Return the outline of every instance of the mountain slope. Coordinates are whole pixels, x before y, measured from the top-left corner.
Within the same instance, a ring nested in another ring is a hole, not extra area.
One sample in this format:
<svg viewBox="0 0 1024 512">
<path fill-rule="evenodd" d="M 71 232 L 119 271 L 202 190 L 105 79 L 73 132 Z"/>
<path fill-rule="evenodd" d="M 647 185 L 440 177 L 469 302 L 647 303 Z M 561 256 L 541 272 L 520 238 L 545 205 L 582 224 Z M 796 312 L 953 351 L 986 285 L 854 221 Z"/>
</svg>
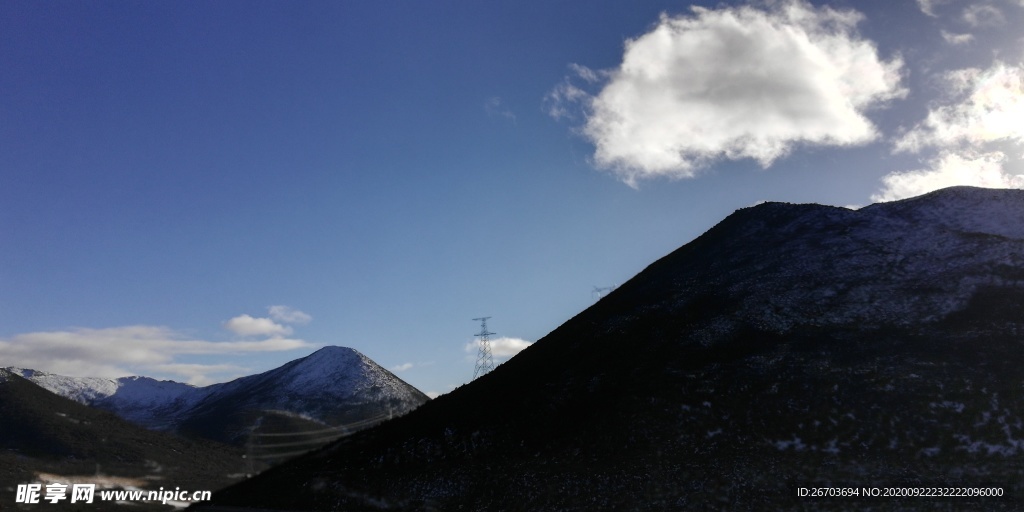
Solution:
<svg viewBox="0 0 1024 512">
<path fill-rule="evenodd" d="M 181 432 L 228 442 L 238 442 L 248 429 L 257 428 L 268 412 L 283 411 L 331 426 L 362 422 L 374 418 L 380 420 L 407 413 L 430 399 L 354 349 L 343 347 L 325 347 L 306 357 L 292 361 L 274 370 L 213 386 L 209 393 L 192 408 L 178 427 Z"/>
<path fill-rule="evenodd" d="M 207 441 L 192 441 L 164 433 L 151 431 L 130 423 L 108 412 L 95 409 L 56 395 L 9 371 L 0 368 L 0 491 L 13 498 L 16 484 L 40 482 L 39 473 L 63 476 L 86 476 L 102 487 L 103 482 L 119 478 L 134 480 L 140 488 L 157 489 L 162 485 L 178 486 L 184 489 L 215 489 L 237 480 L 243 468 L 241 450 Z"/>
<path fill-rule="evenodd" d="M 1019 343 L 1024 330 L 1024 192 L 958 187 L 903 201 L 874 205 L 857 211 L 825 206 L 769 203 L 737 211 L 697 239 L 670 254 L 485 377 L 441 397 L 402 418 L 348 438 L 215 495 L 215 504 L 298 510 L 702 510 L 919 509 L 953 510 L 963 506 L 1014 510 L 1024 471 L 1024 354 Z M 1005 488 L 1005 498 L 835 498 L 816 501 L 796 498 L 798 486 L 996 486 Z"/>
<path fill-rule="evenodd" d="M 8 367 L 7 369 L 58 395 L 86 405 L 92 405 L 114 412 L 123 418 L 146 427 L 161 430 L 173 429 L 177 418 L 197 402 L 207 395 L 210 390 L 174 381 L 159 381 L 151 378 L 137 376 L 109 379 L 90 377 L 69 377 L 36 370 Z"/>
</svg>

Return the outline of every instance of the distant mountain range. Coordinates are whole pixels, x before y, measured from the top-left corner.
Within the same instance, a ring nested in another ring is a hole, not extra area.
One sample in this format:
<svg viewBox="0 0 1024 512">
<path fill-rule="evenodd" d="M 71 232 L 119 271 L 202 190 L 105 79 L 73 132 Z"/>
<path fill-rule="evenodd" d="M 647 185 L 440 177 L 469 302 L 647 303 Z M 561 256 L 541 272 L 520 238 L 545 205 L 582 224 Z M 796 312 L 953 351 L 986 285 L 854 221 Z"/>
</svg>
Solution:
<svg viewBox="0 0 1024 512">
<path fill-rule="evenodd" d="M 4 497 L 0 502 L 0 510 L 13 505 L 17 484 L 26 483 L 68 482 L 75 476 L 99 487 L 155 489 L 168 484 L 186 489 L 216 489 L 244 477 L 248 468 L 242 449 L 208 441 L 187 439 L 167 433 L 153 431 L 128 422 L 109 412 L 86 406 L 48 391 L 8 370 L 0 368 L 0 492 Z M 45 503 L 24 507 L 94 510 L 120 507 L 113 503 L 98 504 L 89 509 Z M 142 502 L 126 505 L 127 510 L 171 510 L 165 506 L 148 506 Z"/>
<path fill-rule="evenodd" d="M 128 377 L 113 379 L 67 377 L 28 369 L 7 369 L 59 395 L 81 403 L 112 412 L 125 419 L 148 428 L 176 432 L 239 445 L 248 442 L 253 434 L 286 431 L 321 431 L 328 427 L 338 428 L 339 434 L 345 432 L 345 425 L 352 424 L 363 427 L 390 417 L 404 414 L 429 400 L 428 397 L 354 349 L 333 346 L 323 348 L 306 357 L 292 361 L 276 369 L 224 383 L 201 387 L 170 381 L 160 381 L 146 377 Z"/>
<path fill-rule="evenodd" d="M 278 510 L 519 510 L 542 511 L 627 510 L 950 510 L 1017 510 L 1024 496 L 1024 191 L 953 187 L 919 197 L 855 210 L 811 204 L 767 203 L 737 211 L 698 238 L 665 257 L 492 372 L 396 420 L 356 434 L 217 493 L 210 511 L 249 507 Z M 909 498 L 853 497 L 799 498 L 799 488 L 1002 488 L 1003 497 Z"/>
</svg>

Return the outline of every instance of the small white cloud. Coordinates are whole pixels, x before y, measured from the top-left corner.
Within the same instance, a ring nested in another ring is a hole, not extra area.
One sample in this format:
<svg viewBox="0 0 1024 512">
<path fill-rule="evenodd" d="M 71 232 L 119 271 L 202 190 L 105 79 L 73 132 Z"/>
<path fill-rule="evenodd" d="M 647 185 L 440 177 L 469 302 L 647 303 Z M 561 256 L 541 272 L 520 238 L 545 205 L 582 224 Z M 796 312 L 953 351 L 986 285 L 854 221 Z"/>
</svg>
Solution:
<svg viewBox="0 0 1024 512">
<path fill-rule="evenodd" d="M 502 117 L 509 120 L 514 124 L 516 123 L 517 119 L 515 114 L 504 105 L 500 97 L 491 97 L 486 100 L 484 104 L 484 109 L 488 116 L 495 117 Z"/>
<path fill-rule="evenodd" d="M 585 66 L 575 63 L 571 63 L 569 66 L 570 70 L 578 77 L 589 83 L 597 83 L 604 79 L 608 78 L 611 74 L 609 72 L 597 70 L 593 70 Z"/>
<path fill-rule="evenodd" d="M 0 360 L 3 364 L 46 371 L 69 376 L 114 378 L 131 375 L 159 376 L 196 383 L 209 376 L 235 372 L 233 365 L 205 365 L 183 364 L 175 360 L 178 356 L 197 355 L 211 356 L 246 353 L 282 351 L 310 347 L 306 341 L 276 337 L 264 340 L 252 340 L 217 342 L 189 338 L 168 328 L 142 325 L 98 329 L 78 328 L 68 330 L 24 333 L 0 341 Z"/>
<path fill-rule="evenodd" d="M 269 317 L 279 322 L 294 324 L 307 324 L 313 319 L 310 315 L 299 310 L 283 305 L 275 305 L 268 307 Z"/>
<path fill-rule="evenodd" d="M 434 391 L 428 391 L 424 393 L 429 397 L 429 398 L 434 399 L 441 395 L 441 393 Z"/>
<path fill-rule="evenodd" d="M 231 364 L 189 364 L 173 363 L 152 366 L 151 369 L 162 374 L 171 374 L 184 377 L 176 380 L 197 386 L 204 386 L 219 382 L 225 382 L 251 373 L 251 369 Z"/>
<path fill-rule="evenodd" d="M 988 188 L 1024 188 L 1024 176 L 1008 174 L 1004 167 L 1006 156 L 1000 152 L 994 152 L 966 155 L 948 151 L 942 153 L 939 157 L 929 162 L 929 168 L 891 173 L 882 178 L 883 186 L 879 192 L 871 196 L 872 201 L 878 202 L 898 200 L 919 195 L 950 186 L 964 185 Z"/>
<path fill-rule="evenodd" d="M 862 16 L 855 11 L 817 8 L 802 0 L 771 2 L 767 11 L 747 6 L 712 10 L 694 7 L 692 16 L 663 16 L 651 31 L 627 42 L 620 67 L 600 74 L 581 66 L 571 67 L 576 76 L 589 83 L 603 78 L 606 82 L 598 94 L 592 96 L 568 78 L 545 97 L 548 114 L 557 119 L 568 117 L 576 103 L 586 119 L 580 131 L 595 145 L 594 162 L 634 186 L 639 179 L 657 177 L 686 178 L 716 159 L 753 159 L 765 167 L 789 152 L 795 144 L 847 146 L 867 143 L 878 136 L 875 127 L 864 115 L 865 110 L 906 94 L 899 84 L 902 59 L 880 60 L 875 44 L 858 36 L 855 29 Z"/>
<path fill-rule="evenodd" d="M 225 328 L 237 334 L 244 336 L 279 336 L 291 334 L 292 328 L 276 323 L 268 318 L 255 318 L 246 314 L 242 314 L 229 320 L 224 324 Z"/>
<path fill-rule="evenodd" d="M 945 74 L 945 81 L 955 101 L 930 110 L 925 120 L 898 139 L 895 144 L 895 150 L 916 152 L 927 147 L 946 147 L 959 144 L 976 146 L 995 141 L 1005 140 L 1019 143 L 1024 142 L 1024 87 L 1024 66 L 1009 66 L 1001 62 L 997 62 L 987 70 L 972 68 L 953 71 Z"/>
<path fill-rule="evenodd" d="M 950 0 L 917 0 L 917 3 L 921 11 L 928 16 L 937 17 L 935 10 L 936 6 L 948 3 Z"/>
<path fill-rule="evenodd" d="M 492 341 L 492 355 L 499 357 L 511 357 L 530 346 L 532 342 L 517 338 L 502 337 Z"/>
<path fill-rule="evenodd" d="M 1006 22 L 1004 15 L 999 9 L 991 5 L 985 4 L 974 4 L 964 9 L 963 16 L 964 21 L 973 27 L 991 27 L 1005 24 Z"/>
<path fill-rule="evenodd" d="M 492 356 L 500 358 L 509 358 L 515 355 L 533 343 L 519 338 L 503 337 L 493 339 L 489 340 Z M 475 339 L 464 347 L 467 352 L 475 352 L 479 350 L 480 344 L 479 339 Z"/>
<path fill-rule="evenodd" d="M 949 32 L 945 30 L 941 30 L 941 34 L 946 43 L 953 45 L 961 45 L 969 43 L 974 40 L 974 36 L 968 33 L 966 34 L 956 34 Z"/>
<path fill-rule="evenodd" d="M 393 372 L 400 372 L 408 370 L 412 368 L 415 364 L 408 362 L 393 366 L 390 370 Z"/>
<path fill-rule="evenodd" d="M 591 99 L 590 95 L 582 89 L 575 86 L 568 78 L 565 81 L 546 94 L 544 100 L 545 110 L 547 114 L 556 120 L 572 119 L 574 111 L 569 105 Z"/>
</svg>

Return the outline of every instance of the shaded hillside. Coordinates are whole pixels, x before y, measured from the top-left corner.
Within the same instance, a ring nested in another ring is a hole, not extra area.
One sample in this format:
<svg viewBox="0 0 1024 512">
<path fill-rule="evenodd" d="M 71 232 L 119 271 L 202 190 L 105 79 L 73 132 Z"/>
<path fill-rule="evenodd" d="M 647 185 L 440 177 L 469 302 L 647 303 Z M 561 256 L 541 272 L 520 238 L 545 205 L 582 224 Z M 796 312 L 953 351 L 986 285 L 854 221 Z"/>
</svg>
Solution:
<svg viewBox="0 0 1024 512">
<path fill-rule="evenodd" d="M 178 486 L 184 489 L 217 489 L 239 479 L 243 468 L 242 452 L 236 448 L 205 441 L 191 441 L 169 434 L 151 431 L 130 423 L 108 412 L 95 409 L 56 395 L 10 372 L 0 369 L 0 488 L 6 497 L 0 504 L 4 509 L 13 504 L 15 486 L 20 483 L 40 483 L 39 473 L 63 476 L 86 476 L 97 482 L 108 480 L 127 479 L 146 489 L 157 489 L 161 486 Z"/>
<path fill-rule="evenodd" d="M 431 402 L 403 418 L 350 437 L 215 495 L 216 504 L 296 510 L 864 510 L 956 510 L 962 507 L 1014 510 L 1024 498 L 1024 349 L 1024 192 L 955 187 L 905 201 L 875 205 L 856 211 L 826 206 L 768 203 L 738 211 L 700 237 L 667 256 L 488 375 Z M 1003 498 L 797 498 L 797 488 L 821 486 L 1003 487 Z"/>
</svg>

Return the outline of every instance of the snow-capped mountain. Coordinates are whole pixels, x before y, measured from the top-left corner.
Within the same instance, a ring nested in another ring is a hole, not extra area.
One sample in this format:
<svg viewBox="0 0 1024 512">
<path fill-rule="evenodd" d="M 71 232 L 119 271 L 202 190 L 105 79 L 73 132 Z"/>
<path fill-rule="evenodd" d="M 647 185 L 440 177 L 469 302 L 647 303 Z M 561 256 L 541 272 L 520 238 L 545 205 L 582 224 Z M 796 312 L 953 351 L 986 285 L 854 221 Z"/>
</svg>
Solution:
<svg viewBox="0 0 1024 512">
<path fill-rule="evenodd" d="M 132 422 L 154 429 L 179 431 L 228 442 L 242 442 L 246 434 L 258 426 L 260 418 L 270 413 L 296 416 L 321 427 L 343 425 L 380 417 L 401 415 L 428 401 L 426 396 L 354 349 L 333 346 L 323 348 L 306 357 L 292 361 L 276 369 L 224 383 L 198 387 L 172 381 L 160 381 L 146 377 L 125 377 L 117 379 L 76 378 L 23 369 L 10 370 L 61 396 L 89 405 L 111 411 Z"/>
<path fill-rule="evenodd" d="M 88 404 L 107 397 L 115 393 L 120 385 L 113 379 L 109 379 L 85 377 L 70 377 L 29 369 L 9 367 L 5 370 L 19 375 L 56 394 L 83 404 Z"/>
<path fill-rule="evenodd" d="M 17 484 L 37 482 L 48 483 L 52 478 L 65 483 L 74 478 L 88 478 L 100 489 L 116 486 L 135 486 L 149 490 L 157 490 L 169 482 L 186 489 L 208 489 L 222 487 L 244 475 L 243 449 L 203 440 L 190 440 L 164 432 L 148 430 L 111 414 L 60 396 L 21 377 L 22 372 L 0 369 L 0 491 L 10 496 L 4 499 L 3 509 L 22 510 L 12 501 Z M 132 503 L 124 505 L 106 503 L 98 506 L 103 510 L 161 510 Z M 60 503 L 53 510 L 86 510 Z"/>
<path fill-rule="evenodd" d="M 214 504 L 298 510 L 382 509 L 391 510 L 813 510 L 1018 509 L 1024 490 L 1024 392 L 1024 191 L 956 187 L 915 198 L 853 210 L 828 206 L 769 203 L 739 210 L 696 239 L 663 258 L 489 374 L 375 430 L 354 436 L 214 495 Z M 881 499 L 874 497 L 798 498 L 797 488 L 912 489 L 934 487 L 999 488 L 1013 498 Z"/>
<path fill-rule="evenodd" d="M 240 432 L 259 423 L 268 411 L 283 411 L 328 425 L 338 426 L 362 422 L 368 419 L 402 415 L 426 402 L 429 398 L 356 350 L 344 347 L 325 347 L 304 358 L 292 361 L 274 370 L 208 387 L 208 393 L 190 409 L 178 428 L 184 432 L 236 443 Z"/>
<path fill-rule="evenodd" d="M 108 379 L 89 377 L 69 377 L 31 369 L 9 368 L 7 369 L 58 395 L 81 403 L 109 410 L 130 421 L 151 428 L 163 430 L 173 429 L 174 425 L 172 419 L 180 415 L 208 393 L 207 389 L 173 381 L 163 381 L 137 376 Z"/>
</svg>

